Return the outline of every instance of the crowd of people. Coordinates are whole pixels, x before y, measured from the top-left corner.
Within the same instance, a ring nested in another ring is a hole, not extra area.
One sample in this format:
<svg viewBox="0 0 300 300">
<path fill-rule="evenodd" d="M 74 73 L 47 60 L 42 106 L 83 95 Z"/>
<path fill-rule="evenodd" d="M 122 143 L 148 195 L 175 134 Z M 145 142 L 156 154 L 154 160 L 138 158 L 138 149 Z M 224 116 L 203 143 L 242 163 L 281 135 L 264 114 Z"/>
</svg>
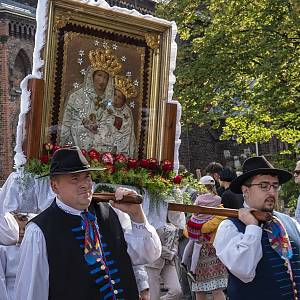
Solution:
<svg viewBox="0 0 300 300">
<path fill-rule="evenodd" d="M 169 211 L 164 226 L 155 229 L 147 220 L 140 204 L 122 202 L 123 196 L 132 197 L 137 193 L 131 189 L 118 188 L 115 194 L 116 201 L 108 203 L 97 203 L 91 200 L 93 192 L 90 166 L 77 146 L 56 151 L 51 161 L 50 176 L 51 187 L 56 196 L 51 205 L 38 215 L 18 210 L 0 215 L 0 299 L 4 300 L 117 299 L 133 300 L 138 299 L 150 300 L 215 299 L 245 300 L 256 299 L 297 299 L 300 291 L 300 227 L 299 223 L 300 207 L 298 202 L 295 219 L 275 210 L 281 185 L 294 178 L 296 184 L 300 184 L 300 162 L 296 163 L 294 174 L 284 170 L 275 168 L 262 156 L 248 158 L 243 165 L 242 175 L 237 176 L 234 170 L 214 162 L 208 165 L 204 176 L 198 180 L 206 192 L 191 192 L 195 205 L 223 208 L 238 209 L 238 218 L 201 214 L 184 215 L 186 225 L 182 227 L 182 213 Z M 269 212 L 270 219 L 265 223 L 255 218 L 253 211 Z"/>
</svg>

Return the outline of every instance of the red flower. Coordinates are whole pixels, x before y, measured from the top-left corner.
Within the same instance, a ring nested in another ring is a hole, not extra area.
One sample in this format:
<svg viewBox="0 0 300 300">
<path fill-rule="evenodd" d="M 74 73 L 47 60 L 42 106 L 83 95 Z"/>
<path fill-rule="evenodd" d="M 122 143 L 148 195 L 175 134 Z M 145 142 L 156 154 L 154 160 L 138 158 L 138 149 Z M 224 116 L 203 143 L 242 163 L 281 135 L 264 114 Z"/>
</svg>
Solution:
<svg viewBox="0 0 300 300">
<path fill-rule="evenodd" d="M 128 168 L 134 169 L 138 166 L 138 162 L 137 159 L 131 158 L 128 159 L 128 165 L 127 163 Z"/>
<path fill-rule="evenodd" d="M 49 162 L 50 156 L 46 154 L 44 156 L 43 154 L 40 158 L 40 161 L 44 164 L 48 164 Z"/>
<path fill-rule="evenodd" d="M 54 145 L 50 143 L 45 143 L 44 146 L 45 150 L 50 151 L 53 149 Z"/>
<path fill-rule="evenodd" d="M 182 180 L 182 176 L 180 175 L 178 175 L 173 178 L 173 182 L 176 184 L 180 184 Z"/>
<path fill-rule="evenodd" d="M 101 161 L 106 164 L 112 164 L 114 163 L 114 159 L 112 153 L 108 152 L 104 152 L 106 153 L 103 153 L 101 157 Z"/>
<path fill-rule="evenodd" d="M 147 159 L 141 159 L 140 162 L 140 167 L 147 169 L 149 167 L 149 163 Z"/>
<path fill-rule="evenodd" d="M 57 145 L 53 145 L 53 152 L 54 154 L 57 150 L 61 149 L 61 146 Z"/>
<path fill-rule="evenodd" d="M 93 148 L 88 151 L 88 155 L 92 161 L 94 158 L 95 160 L 99 160 L 100 156 L 100 153 L 94 149 Z"/>
<path fill-rule="evenodd" d="M 88 154 L 88 153 L 85 149 L 81 149 L 82 154 L 86 157 Z"/>
<path fill-rule="evenodd" d="M 151 159 L 148 159 L 149 167 L 149 169 L 153 170 L 158 168 L 158 164 L 157 159 L 153 158 L 149 158 Z"/>
<path fill-rule="evenodd" d="M 127 162 L 127 158 L 124 154 L 120 153 L 121 154 L 117 154 L 115 158 L 115 161 L 121 163 L 125 163 Z"/>
<path fill-rule="evenodd" d="M 162 169 L 164 172 L 168 172 L 172 170 L 173 169 L 173 165 L 171 161 L 167 160 L 163 160 L 161 164 L 162 168 Z"/>
</svg>

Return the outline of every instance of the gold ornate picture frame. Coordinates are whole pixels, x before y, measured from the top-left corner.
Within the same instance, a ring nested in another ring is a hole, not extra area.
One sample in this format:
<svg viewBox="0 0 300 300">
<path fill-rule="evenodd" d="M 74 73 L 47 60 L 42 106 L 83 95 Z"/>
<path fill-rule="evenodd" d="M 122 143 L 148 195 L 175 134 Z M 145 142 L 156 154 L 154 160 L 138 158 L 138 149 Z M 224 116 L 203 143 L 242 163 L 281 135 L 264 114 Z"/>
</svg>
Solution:
<svg viewBox="0 0 300 300">
<path fill-rule="evenodd" d="M 101 151 L 111 151 L 122 152 L 134 157 L 152 157 L 163 158 L 163 151 L 165 135 L 165 121 L 166 101 L 168 96 L 170 55 L 172 29 L 169 23 L 165 24 L 142 18 L 68 0 L 50 0 L 48 27 L 44 52 L 44 96 L 41 129 L 40 150 L 45 142 L 50 142 L 62 145 L 68 143 L 77 144 L 83 148 L 95 148 Z M 95 77 L 96 71 L 103 71 L 108 74 L 105 93 L 97 93 Z M 117 94 L 116 89 L 122 92 L 126 99 L 123 106 L 118 104 L 113 96 Z M 134 143 L 129 141 L 133 130 L 135 139 Z"/>
</svg>

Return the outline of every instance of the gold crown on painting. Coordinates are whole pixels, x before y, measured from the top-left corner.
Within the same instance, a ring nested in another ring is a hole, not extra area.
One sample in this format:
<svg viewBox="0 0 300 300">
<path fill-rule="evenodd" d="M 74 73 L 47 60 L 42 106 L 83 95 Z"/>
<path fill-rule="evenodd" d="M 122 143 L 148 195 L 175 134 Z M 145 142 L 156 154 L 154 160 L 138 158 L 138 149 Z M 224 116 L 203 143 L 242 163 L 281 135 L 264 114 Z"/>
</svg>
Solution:
<svg viewBox="0 0 300 300">
<path fill-rule="evenodd" d="M 122 92 L 126 98 L 127 99 L 129 99 L 137 96 L 138 92 L 137 92 L 136 88 L 133 83 L 129 78 L 124 76 L 116 75 L 114 78 L 114 88 Z"/>
<path fill-rule="evenodd" d="M 92 68 L 96 71 L 100 70 L 101 71 L 107 72 L 109 74 L 113 76 L 119 72 L 121 70 L 122 66 L 118 61 L 117 57 L 111 53 L 111 51 L 107 49 L 99 49 L 95 50 L 91 50 L 89 53 L 89 57 L 91 64 Z"/>
</svg>

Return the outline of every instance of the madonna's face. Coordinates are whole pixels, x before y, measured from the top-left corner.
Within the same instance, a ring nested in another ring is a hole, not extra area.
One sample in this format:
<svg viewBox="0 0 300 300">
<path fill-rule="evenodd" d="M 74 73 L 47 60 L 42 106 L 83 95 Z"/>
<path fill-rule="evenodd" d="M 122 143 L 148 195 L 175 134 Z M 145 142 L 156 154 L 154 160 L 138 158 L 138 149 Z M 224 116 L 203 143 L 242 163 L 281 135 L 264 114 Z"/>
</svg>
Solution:
<svg viewBox="0 0 300 300">
<path fill-rule="evenodd" d="M 107 85 L 108 83 L 109 77 L 108 73 L 107 73 L 103 71 L 98 70 L 93 73 L 93 79 L 94 87 L 97 93 L 104 93 Z"/>
</svg>

